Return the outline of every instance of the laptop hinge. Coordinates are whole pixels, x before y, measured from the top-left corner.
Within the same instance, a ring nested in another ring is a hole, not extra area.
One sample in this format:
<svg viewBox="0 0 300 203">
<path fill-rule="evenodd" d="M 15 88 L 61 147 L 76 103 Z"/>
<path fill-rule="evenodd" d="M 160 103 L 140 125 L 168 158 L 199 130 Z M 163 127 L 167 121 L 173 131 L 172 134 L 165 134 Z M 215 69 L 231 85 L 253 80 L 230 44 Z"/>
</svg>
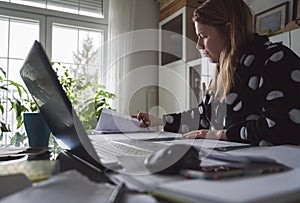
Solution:
<svg viewBox="0 0 300 203">
<path fill-rule="evenodd" d="M 86 176 L 92 181 L 97 182 L 104 182 L 114 184 L 106 174 L 107 170 L 102 170 L 98 168 L 90 163 L 77 156 L 66 150 L 64 150 L 59 153 L 57 160 L 59 160 L 60 164 L 60 170 L 61 172 L 75 169 L 76 170 Z"/>
</svg>

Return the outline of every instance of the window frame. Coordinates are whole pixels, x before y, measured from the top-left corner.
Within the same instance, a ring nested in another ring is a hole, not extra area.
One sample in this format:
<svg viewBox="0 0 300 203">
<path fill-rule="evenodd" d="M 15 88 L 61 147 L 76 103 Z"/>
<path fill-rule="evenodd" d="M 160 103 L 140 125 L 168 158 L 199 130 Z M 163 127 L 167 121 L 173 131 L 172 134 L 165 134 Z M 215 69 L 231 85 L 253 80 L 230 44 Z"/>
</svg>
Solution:
<svg viewBox="0 0 300 203">
<path fill-rule="evenodd" d="M 46 23 L 46 17 L 38 14 L 21 12 L 22 11 L 13 10 L 5 8 L 2 7 L 0 2 L 0 16 L 3 16 L 4 18 L 8 17 L 16 19 L 23 19 L 34 20 L 39 22 L 40 30 L 39 39 L 42 44 L 45 45 L 46 37 L 45 39 Z"/>
<path fill-rule="evenodd" d="M 16 4 L 7 2 L 0 2 L 0 17 L 6 18 L 10 18 L 14 19 L 38 21 L 39 25 L 39 41 L 43 46 L 50 60 L 52 59 L 51 53 L 52 47 L 52 28 L 53 24 L 60 24 L 68 26 L 73 26 L 85 29 L 92 29 L 99 30 L 103 31 L 103 43 L 106 43 L 108 38 L 108 0 L 103 0 L 103 12 L 104 18 L 99 18 L 86 16 L 75 14 L 68 13 L 46 9 L 23 5 Z M 102 61 L 105 63 L 106 52 L 107 51 L 103 50 Z M 4 136 L 2 141 L 5 145 L 8 142 L 7 137 L 8 136 Z M 101 48 L 105 49 L 106 45 Z M 14 133 L 14 129 L 12 129 L 12 133 Z M 8 55 L 8 60 L 10 57 Z"/>
<path fill-rule="evenodd" d="M 107 26 L 100 24 L 91 23 L 89 22 L 77 21 L 69 19 L 65 19 L 54 17 L 47 17 L 47 24 L 46 31 L 47 35 L 46 40 L 46 44 L 45 48 L 49 58 L 52 58 L 52 29 L 54 24 L 59 24 L 69 26 L 79 27 L 84 29 L 88 29 L 103 30 L 103 36 L 104 44 L 107 40 L 108 36 L 107 37 L 108 30 L 108 26 Z"/>
<path fill-rule="evenodd" d="M 52 30 L 53 23 L 63 24 L 76 26 L 88 29 L 99 29 L 103 30 L 104 38 L 104 42 L 108 41 L 107 40 L 108 34 L 108 0 L 103 0 L 103 12 L 104 18 L 98 18 L 69 13 L 68 13 L 35 7 L 17 4 L 6 2 L 0 2 L 0 16 L 9 16 L 13 18 L 29 19 L 38 20 L 40 23 L 40 33 L 39 40 L 44 47 L 49 58 L 51 59 Z"/>
</svg>

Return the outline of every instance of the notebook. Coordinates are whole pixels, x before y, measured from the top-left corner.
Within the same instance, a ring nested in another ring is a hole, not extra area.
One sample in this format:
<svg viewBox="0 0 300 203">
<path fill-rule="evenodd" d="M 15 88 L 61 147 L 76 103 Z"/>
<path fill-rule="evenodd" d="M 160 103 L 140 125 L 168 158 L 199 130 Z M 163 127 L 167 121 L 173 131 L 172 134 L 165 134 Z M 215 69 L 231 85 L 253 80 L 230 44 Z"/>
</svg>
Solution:
<svg viewBox="0 0 300 203">
<path fill-rule="evenodd" d="M 118 161 L 117 156 L 121 154 L 122 155 L 143 155 L 147 156 L 160 148 L 166 147 L 162 144 L 158 148 L 158 144 L 141 141 L 137 143 L 137 140 L 134 141 L 135 146 L 130 144 L 130 142 L 124 143 L 121 141 L 109 141 L 105 139 L 95 139 L 91 141 L 84 127 L 73 108 L 71 103 L 57 78 L 57 76 L 51 65 L 47 56 L 43 48 L 39 42 L 35 41 L 20 71 L 21 76 L 38 107 L 60 147 L 83 160 L 101 169 L 106 169 L 107 165 L 112 164 L 116 164 Z"/>
</svg>

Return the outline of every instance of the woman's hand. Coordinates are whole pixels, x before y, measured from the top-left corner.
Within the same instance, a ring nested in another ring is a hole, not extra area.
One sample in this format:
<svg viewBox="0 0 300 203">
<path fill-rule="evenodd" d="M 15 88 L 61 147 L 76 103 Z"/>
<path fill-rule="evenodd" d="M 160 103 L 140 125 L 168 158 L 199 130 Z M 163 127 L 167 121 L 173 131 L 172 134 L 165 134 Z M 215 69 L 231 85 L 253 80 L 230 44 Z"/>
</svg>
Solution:
<svg viewBox="0 0 300 203">
<path fill-rule="evenodd" d="M 164 125 L 163 120 L 163 119 L 152 115 L 148 113 L 139 112 L 138 114 L 132 115 L 130 116 L 133 118 L 137 118 L 140 122 L 141 120 L 144 122 L 141 122 L 140 127 L 144 127 L 155 126 Z"/>
<path fill-rule="evenodd" d="M 183 136 L 181 137 L 188 139 L 194 139 L 199 138 L 206 139 L 223 140 L 227 140 L 226 134 L 226 130 L 209 130 L 203 129 L 201 130 L 197 130 L 191 131 L 187 133 L 183 134 Z"/>
</svg>

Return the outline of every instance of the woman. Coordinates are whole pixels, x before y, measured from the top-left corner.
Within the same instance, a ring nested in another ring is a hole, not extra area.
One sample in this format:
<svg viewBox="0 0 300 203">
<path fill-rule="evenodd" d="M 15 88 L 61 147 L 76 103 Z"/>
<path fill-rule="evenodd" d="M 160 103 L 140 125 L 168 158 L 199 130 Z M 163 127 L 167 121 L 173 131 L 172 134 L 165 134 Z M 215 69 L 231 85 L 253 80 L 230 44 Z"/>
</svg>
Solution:
<svg viewBox="0 0 300 203">
<path fill-rule="evenodd" d="M 300 97 L 296 94 L 300 93 L 300 58 L 289 49 L 279 43 L 271 43 L 266 36 L 260 36 L 252 32 L 252 15 L 248 6 L 241 0 L 208 0 L 194 11 L 193 21 L 198 38 L 197 47 L 204 56 L 208 57 L 211 62 L 216 64 L 216 73 L 210 86 L 210 90 L 198 108 L 177 114 L 165 115 L 161 118 L 154 117 L 146 113 L 140 113 L 136 116 L 139 120 L 143 119 L 148 126 L 164 125 L 164 130 L 167 131 L 183 133 L 183 138 L 207 138 L 249 143 L 256 145 L 267 144 L 300 144 Z"/>
</svg>

